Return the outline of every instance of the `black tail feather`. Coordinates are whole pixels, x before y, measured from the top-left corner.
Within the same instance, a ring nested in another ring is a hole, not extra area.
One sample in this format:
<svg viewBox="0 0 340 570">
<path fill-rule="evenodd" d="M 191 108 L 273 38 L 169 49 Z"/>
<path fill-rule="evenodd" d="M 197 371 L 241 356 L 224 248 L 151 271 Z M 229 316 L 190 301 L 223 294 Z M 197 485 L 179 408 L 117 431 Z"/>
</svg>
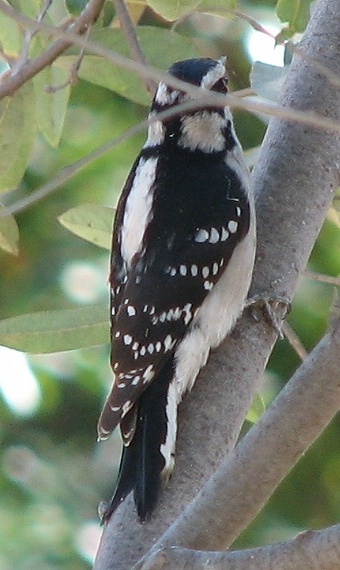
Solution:
<svg viewBox="0 0 340 570">
<path fill-rule="evenodd" d="M 166 411 L 168 388 L 173 375 L 173 359 L 163 368 L 160 377 L 149 386 L 142 395 L 138 403 L 135 433 L 129 445 L 123 447 L 116 489 L 109 506 L 103 518 L 104 524 L 128 494 L 133 490 L 135 502 L 139 519 L 143 522 L 149 518 L 157 503 L 162 484 L 162 471 L 165 465 L 165 459 L 161 452 L 161 445 L 165 443 L 168 429 L 168 420 Z"/>
</svg>

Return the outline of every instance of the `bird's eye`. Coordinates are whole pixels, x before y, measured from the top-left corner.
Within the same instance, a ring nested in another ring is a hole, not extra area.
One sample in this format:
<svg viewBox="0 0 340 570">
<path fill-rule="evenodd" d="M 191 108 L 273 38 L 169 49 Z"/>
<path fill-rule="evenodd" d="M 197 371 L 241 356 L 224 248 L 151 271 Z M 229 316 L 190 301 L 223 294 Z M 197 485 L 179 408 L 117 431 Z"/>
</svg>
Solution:
<svg viewBox="0 0 340 570">
<path fill-rule="evenodd" d="M 228 80 L 226 77 L 222 77 L 219 81 L 218 80 L 212 88 L 212 92 L 213 91 L 225 94 L 228 92 Z"/>
</svg>

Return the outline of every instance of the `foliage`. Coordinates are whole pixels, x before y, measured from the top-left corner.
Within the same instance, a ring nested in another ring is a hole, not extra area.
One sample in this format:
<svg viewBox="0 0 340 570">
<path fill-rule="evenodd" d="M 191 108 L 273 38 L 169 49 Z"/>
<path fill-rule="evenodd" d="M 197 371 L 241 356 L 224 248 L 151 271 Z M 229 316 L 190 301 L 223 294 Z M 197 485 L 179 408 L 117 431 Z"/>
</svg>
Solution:
<svg viewBox="0 0 340 570">
<path fill-rule="evenodd" d="M 111 454 L 118 460 L 116 439 L 98 449 L 95 445 L 95 423 L 109 381 L 107 291 L 96 280 L 106 283 L 113 211 L 120 189 L 145 134 L 128 140 L 87 164 L 46 200 L 13 216 L 0 218 L 0 254 L 1 258 L 0 295 L 2 302 L 0 344 L 32 353 L 72 352 L 46 356 L 35 356 L 28 359 L 40 391 L 38 406 L 23 416 L 4 397 L 1 405 L 2 469 L 0 476 L 2 524 L 0 566 L 27 570 L 34 565 L 45 570 L 55 567 L 85 569 L 92 554 L 83 547 L 87 529 L 96 528 L 96 503 L 111 492 L 114 477 Z M 80 48 L 75 45 L 18 90 L 0 101 L 0 191 L 6 206 L 33 195 L 36 189 L 58 176 L 58 172 L 119 135 L 145 117 L 150 97 L 141 76 L 108 62 L 105 56 L 86 52 L 79 60 Z M 245 23 L 235 16 L 236 1 L 202 0 L 128 2 L 136 20 L 138 37 L 148 62 L 157 69 L 166 70 L 173 61 L 205 55 L 228 54 L 233 90 L 246 88 L 250 65 L 245 45 Z M 336 421 L 286 481 L 265 511 L 239 541 L 249 546 L 272 538 L 274 525 L 279 540 L 301 528 L 333 523 L 340 511 L 334 473 L 339 472 L 338 427 Z M 325 330 L 332 289 L 327 285 L 304 278 L 289 319 L 307 349 L 311 349 Z M 28 57 L 38 57 L 55 41 L 46 34 L 25 34 L 24 28 L 0 10 L 0 34 L 3 80 L 11 67 L 19 65 L 26 49 Z M 332 211 L 323 228 L 310 259 L 310 269 L 332 275 L 340 274 L 340 223 Z M 266 386 L 248 418 L 254 422 L 262 412 L 262 400 L 268 404 L 299 362 L 288 342 L 279 342 L 271 359 Z M 277 42 L 303 32 L 309 18 L 310 0 L 277 0 L 276 13 L 283 24 Z M 89 39 L 103 47 L 127 56 L 130 52 L 123 34 L 106 5 L 105 13 L 92 28 Z M 262 97 L 276 100 L 284 71 L 258 63 L 251 72 L 253 90 Z M 236 125 L 244 147 L 249 151 L 259 146 L 265 129 L 262 121 L 243 113 L 236 113 Z M 86 2 L 54 0 L 43 21 L 58 27 L 65 17 L 79 14 Z M 39 18 L 44 2 L 12 0 L 9 4 L 28 17 Z M 301 490 L 309 484 L 313 473 L 313 493 L 308 500 Z M 242 10 L 257 14 L 252 2 L 242 4 Z M 0 387 L 4 378 L 11 371 L 0 372 Z M 74 81 L 75 64 L 81 65 Z"/>
</svg>

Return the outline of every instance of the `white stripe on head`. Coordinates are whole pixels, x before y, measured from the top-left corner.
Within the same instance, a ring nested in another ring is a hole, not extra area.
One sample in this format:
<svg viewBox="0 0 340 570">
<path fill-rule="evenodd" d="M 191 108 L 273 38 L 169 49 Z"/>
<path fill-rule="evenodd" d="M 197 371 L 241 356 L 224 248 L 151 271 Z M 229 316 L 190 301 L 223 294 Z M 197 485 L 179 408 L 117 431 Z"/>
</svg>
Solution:
<svg viewBox="0 0 340 570">
<path fill-rule="evenodd" d="M 154 121 L 149 125 L 148 132 L 148 137 L 143 147 L 144 148 L 156 146 L 164 142 L 165 134 L 164 124 L 160 121 Z M 157 115 L 154 111 L 149 114 L 149 119 L 151 119 Z"/>
<path fill-rule="evenodd" d="M 155 102 L 162 106 L 174 104 L 180 93 L 178 90 L 173 89 L 163 82 L 160 82 L 158 86 L 157 91 L 155 97 Z"/>
<path fill-rule="evenodd" d="M 225 68 L 225 64 L 226 58 L 222 58 L 217 61 L 216 65 L 210 69 L 202 79 L 201 87 L 208 90 L 212 88 L 218 81 L 220 79 L 225 76 L 226 71 Z"/>
</svg>

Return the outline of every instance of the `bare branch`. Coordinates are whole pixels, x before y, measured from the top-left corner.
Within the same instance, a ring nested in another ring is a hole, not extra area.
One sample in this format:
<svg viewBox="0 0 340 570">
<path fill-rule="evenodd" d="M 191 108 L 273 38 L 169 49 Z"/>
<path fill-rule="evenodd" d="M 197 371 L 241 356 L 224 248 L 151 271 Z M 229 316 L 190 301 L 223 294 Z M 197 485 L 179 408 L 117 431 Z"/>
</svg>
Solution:
<svg viewBox="0 0 340 570">
<path fill-rule="evenodd" d="M 149 558 L 141 568 L 141 570 L 256 570 L 307 570 L 338 570 L 340 557 L 340 525 L 336 525 L 320 531 L 307 531 L 299 534 L 292 540 L 286 541 L 273 545 L 233 552 L 227 551 L 217 552 L 197 551 L 176 547 L 170 547 L 161 549 Z"/>
<path fill-rule="evenodd" d="M 310 270 L 305 270 L 303 273 L 305 277 L 309 278 L 313 280 L 321 282 L 340 287 L 340 277 L 335 277 L 328 275 L 321 274 L 309 271 Z"/>
<path fill-rule="evenodd" d="M 145 56 L 143 52 L 139 41 L 137 35 L 135 26 L 128 9 L 125 0 L 114 0 L 115 5 L 117 14 L 121 24 L 123 30 L 132 55 L 136 61 L 140 62 L 146 65 L 147 61 Z M 150 79 L 146 79 L 146 85 L 151 95 L 153 95 L 155 91 L 156 87 L 156 83 Z"/>
<path fill-rule="evenodd" d="M 333 318 L 331 329 L 309 355 L 267 411 L 236 447 L 234 453 L 229 456 L 195 500 L 162 538 L 162 544 L 170 545 L 175 544 L 179 536 L 185 536 L 185 544 L 192 548 L 207 550 L 218 535 L 221 547 L 225 548 L 230 545 L 240 532 L 253 518 L 262 507 L 279 483 L 318 436 L 339 409 L 340 403 L 340 319 L 338 315 Z M 214 538 L 207 536 L 206 529 L 210 530 Z"/>
<path fill-rule="evenodd" d="M 159 120 L 165 120 L 174 116 L 179 113 L 200 108 L 201 104 L 200 100 L 194 101 L 190 100 L 172 108 L 168 109 L 150 117 L 147 119 L 138 123 L 111 141 L 86 154 L 86 156 L 66 167 L 53 179 L 34 191 L 28 196 L 21 199 L 12 204 L 5 207 L 0 210 L 0 219 L 9 215 L 18 213 L 28 208 L 48 196 L 69 180 L 90 163 L 108 152 L 148 127 L 151 124 Z"/>
<path fill-rule="evenodd" d="M 296 353 L 302 361 L 307 357 L 308 353 L 302 343 L 300 339 L 293 329 L 290 326 L 286 320 L 282 325 L 282 331 L 285 337 Z"/>
<path fill-rule="evenodd" d="M 31 78 L 42 69 L 53 62 L 59 54 L 72 44 L 77 45 L 105 58 L 114 64 L 127 69 L 138 74 L 144 78 L 152 78 L 155 82 L 163 81 L 175 88 L 185 92 L 195 99 L 200 99 L 206 105 L 221 107 L 227 105 L 235 109 L 241 109 L 257 113 L 262 113 L 310 126 L 335 132 L 340 132 L 340 121 L 332 120 L 313 111 L 298 110 L 260 101 L 256 101 L 252 98 L 240 98 L 231 94 L 226 96 L 199 88 L 176 78 L 174 76 L 147 65 L 134 61 L 83 37 L 74 33 L 74 29 L 72 25 L 72 31 L 54 27 L 42 22 L 38 22 L 14 11 L 11 7 L 0 0 L 0 10 L 14 19 L 23 26 L 36 28 L 45 33 L 62 38 L 41 55 L 27 63 L 19 78 L 15 76 L 6 77 L 6 81 L 0 84 L 0 98 L 10 94 L 22 85 L 26 80 Z M 59 52 L 55 46 L 62 41 L 68 44 Z M 55 58 L 50 54 L 54 49 Z"/>
<path fill-rule="evenodd" d="M 68 39 L 63 36 L 48 48 L 39 56 L 27 62 L 23 65 L 13 71 L 10 76 L 7 75 L 5 79 L 0 85 L 0 99 L 5 96 L 12 94 L 27 81 L 33 77 L 40 71 L 49 65 L 74 42 Z M 79 34 L 85 33 L 89 25 L 96 21 L 103 7 L 105 0 L 90 0 L 82 12 L 72 25 L 72 30 L 75 37 Z M 42 27 L 47 27 L 56 30 L 53 26 L 48 26 L 40 19 L 39 21 L 28 18 L 20 14 L 2 0 L 0 0 L 0 11 L 26 26 L 35 31 L 41 30 Z M 59 28 L 58 36 L 62 36 L 63 30 Z"/>
</svg>

